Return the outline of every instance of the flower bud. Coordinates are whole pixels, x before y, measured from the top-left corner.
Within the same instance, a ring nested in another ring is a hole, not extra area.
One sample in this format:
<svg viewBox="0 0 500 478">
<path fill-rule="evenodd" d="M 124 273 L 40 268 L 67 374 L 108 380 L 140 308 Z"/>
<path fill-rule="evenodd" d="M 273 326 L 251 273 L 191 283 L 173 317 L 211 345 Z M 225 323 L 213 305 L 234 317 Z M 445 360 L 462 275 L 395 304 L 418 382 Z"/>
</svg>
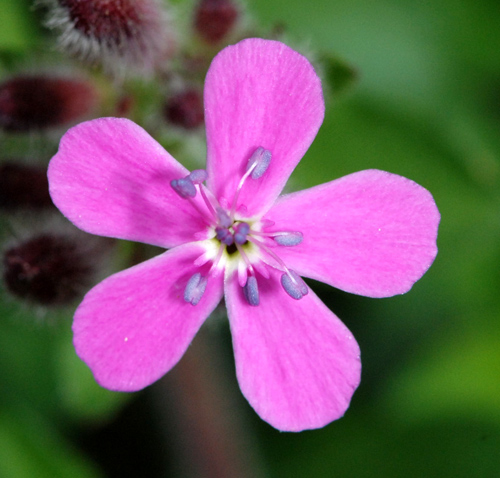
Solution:
<svg viewBox="0 0 500 478">
<path fill-rule="evenodd" d="M 172 124 L 188 130 L 195 129 L 204 123 L 204 108 L 202 95 L 201 91 L 194 89 L 188 89 L 171 97 L 166 103 L 164 109 L 164 114 L 167 120 Z"/>
<path fill-rule="evenodd" d="M 29 209 L 38 210 L 51 207 L 53 205 L 49 193 L 46 167 L 8 162 L 0 163 L 0 210 L 11 211 L 22 209 Z"/>
<path fill-rule="evenodd" d="M 75 236 L 52 233 L 45 233 L 33 237 L 9 249 L 4 253 L 3 262 L 4 269 L 3 278 L 7 289 L 13 294 L 32 303 L 48 306 L 67 305 L 80 296 L 82 292 L 92 284 L 96 270 L 96 257 L 101 252 L 94 242 Z"/>
<path fill-rule="evenodd" d="M 217 44 L 227 36 L 236 24 L 239 14 L 239 10 L 236 3 L 232 0 L 201 0 L 195 9 L 194 22 L 194 27 L 196 31 L 201 37 L 205 41 L 210 44 Z"/>
<path fill-rule="evenodd" d="M 49 27 L 59 30 L 60 34 L 59 43 L 63 49 L 83 60 L 102 64 L 105 70 L 113 72 L 120 70 L 123 74 L 128 67 L 149 74 L 171 56 L 174 43 L 174 34 L 166 13 L 157 0 L 43 0 L 52 6 L 47 23 Z"/>
<path fill-rule="evenodd" d="M 18 76 L 8 80 L 0 85 L 0 127 L 7 131 L 22 132 L 35 129 L 41 129 L 59 126 L 76 120 L 89 114 L 96 106 L 98 95 L 94 87 L 88 82 L 71 78 L 35 76 Z"/>
</svg>

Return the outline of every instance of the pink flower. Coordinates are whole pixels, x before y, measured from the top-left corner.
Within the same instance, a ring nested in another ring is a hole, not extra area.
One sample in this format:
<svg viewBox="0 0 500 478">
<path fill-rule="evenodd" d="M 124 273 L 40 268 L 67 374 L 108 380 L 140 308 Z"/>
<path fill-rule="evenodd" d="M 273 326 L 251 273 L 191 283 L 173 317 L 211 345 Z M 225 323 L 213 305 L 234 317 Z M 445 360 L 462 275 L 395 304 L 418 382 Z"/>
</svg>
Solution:
<svg viewBox="0 0 500 478">
<path fill-rule="evenodd" d="M 324 110 L 321 82 L 308 60 L 282 43 L 250 38 L 221 51 L 214 60 L 205 80 L 205 108 L 208 150 L 206 170 L 187 171 L 141 128 L 127 119 L 103 118 L 81 124 L 68 131 L 48 169 L 52 200 L 73 223 L 87 232 L 170 248 L 166 253 L 110 277 L 90 291 L 76 311 L 73 328 L 75 348 L 102 386 L 119 391 L 136 391 L 156 381 L 178 362 L 200 327 L 224 295 L 233 339 L 237 375 L 242 392 L 261 418 L 280 430 L 295 431 L 320 427 L 343 415 L 360 380 L 360 350 L 351 333 L 305 284 L 300 275 L 319 280 L 346 291 L 373 297 L 386 297 L 407 292 L 431 265 L 437 252 L 436 239 L 440 216 L 430 192 L 408 179 L 378 170 L 362 171 L 303 191 L 278 197 L 291 173 L 312 142 L 322 122 Z"/>
</svg>

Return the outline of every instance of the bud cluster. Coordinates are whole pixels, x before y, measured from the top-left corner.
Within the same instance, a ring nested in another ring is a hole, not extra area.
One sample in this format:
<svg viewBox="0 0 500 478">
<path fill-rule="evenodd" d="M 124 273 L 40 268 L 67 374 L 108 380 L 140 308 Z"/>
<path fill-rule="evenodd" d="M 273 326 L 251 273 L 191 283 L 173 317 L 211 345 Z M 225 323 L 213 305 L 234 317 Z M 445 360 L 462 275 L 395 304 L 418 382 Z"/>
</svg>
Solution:
<svg viewBox="0 0 500 478">
<path fill-rule="evenodd" d="M 52 202 L 49 194 L 46 168 L 40 165 L 34 165 L 24 164 L 18 160 L 10 160 L 0 163 L 0 211 L 9 212 L 13 212 L 17 210 L 41 210 L 46 209 L 52 206 Z"/>
<path fill-rule="evenodd" d="M 239 7 L 235 1 L 231 0 L 201 0 L 198 4 L 195 11 L 194 22 L 195 29 L 199 36 L 205 41 L 210 44 L 219 44 L 223 39 L 229 35 L 234 28 L 239 16 Z"/>
<path fill-rule="evenodd" d="M 69 63 L 59 56 L 51 61 L 57 68 L 46 66 L 42 72 L 16 65 L 0 79 L 0 140 L 5 140 L 0 156 L 0 221 L 8 227 L 2 227 L 0 273 L 3 283 L 2 289 L 17 299 L 47 307 L 70 304 L 92 285 L 103 261 L 111 252 L 110 242 L 88 236 L 68 224 L 61 225 L 53 219 L 60 217 L 50 198 L 47 177 L 47 164 L 65 130 L 78 122 L 102 116 L 126 116 L 140 123 L 156 121 L 155 125 L 145 124 L 149 129 L 158 131 L 159 139 L 167 143 L 203 135 L 204 112 L 202 87 L 205 74 L 211 60 L 221 47 L 247 34 L 238 30 L 243 12 L 237 0 L 196 0 L 185 7 L 191 10 L 175 15 L 163 0 L 38 0 L 37 5 L 45 10 L 46 25 L 55 36 L 54 41 Z M 8 233 L 20 224 L 24 232 L 20 236 Z M 48 47 L 46 55 L 59 55 L 56 49 Z M 59 225 L 50 228 L 42 227 L 40 222 Z M 17 146 L 13 152 L 6 145 L 9 141 Z M 190 18 L 188 24 L 182 24 L 177 18 Z M 75 58 L 80 65 L 75 68 Z"/>
<path fill-rule="evenodd" d="M 227 45 L 249 36 L 265 36 L 250 25 L 241 0 L 196 0 L 176 4 L 177 12 L 163 0 L 37 0 L 37 4 L 45 9 L 46 24 L 59 48 L 47 48 L 47 55 L 54 55 L 50 74 L 35 71 L 31 66 L 28 74 L 17 64 L 0 79 L 0 138 L 16 142 L 15 153 L 4 146 L 0 152 L 0 222 L 20 222 L 29 228 L 33 215 L 47 217 L 60 215 L 51 202 L 46 174 L 48 161 L 67 128 L 79 122 L 101 116 L 122 116 L 130 118 L 152 132 L 167 150 L 175 150 L 203 158 L 204 123 L 203 82 L 209 65 L 216 53 Z M 22 300 L 49 306 L 69 303 L 91 284 L 98 269 L 96 257 L 104 258 L 111 251 L 111 247 L 90 246 L 82 233 L 67 232 L 69 227 L 48 231 L 35 227 L 22 239 L 4 238 L 9 246 L 0 244 L 3 255 L 2 264 L 3 288 Z M 255 179 L 265 171 L 270 160 L 270 152 L 261 148 L 252 156 L 247 175 Z M 178 180 L 172 186 L 182 196 L 190 197 L 201 180 L 198 169 L 189 176 Z M 245 243 L 248 232 L 243 224 L 230 229 L 221 226 L 221 240 Z M 290 244 L 300 239 L 288 234 L 275 240 Z M 194 296 L 204 287 L 202 282 L 192 283 Z M 250 284 L 247 291 L 250 297 L 255 297 Z M 43 147 L 38 147 L 36 141 L 42 141 Z M 199 154 L 191 154 L 199 146 Z"/>
<path fill-rule="evenodd" d="M 61 49 L 82 60 L 94 64 L 101 64 L 105 70 L 116 73 L 131 68 L 146 74 L 150 74 L 171 56 L 175 39 L 169 16 L 156 0 L 47 0 L 50 13 L 46 24 L 59 32 L 59 45 Z"/>
<path fill-rule="evenodd" d="M 0 128 L 6 131 L 15 132 L 26 132 L 32 130 L 41 130 L 66 124 L 88 117 L 96 108 L 98 101 L 98 93 L 96 89 L 90 82 L 83 79 L 62 76 L 26 75 L 18 75 L 0 83 Z"/>
<path fill-rule="evenodd" d="M 43 233 L 29 238 L 7 249 L 3 255 L 3 280 L 8 291 L 18 297 L 32 303 L 48 306 L 53 306 L 70 304 L 76 299 L 92 284 L 96 271 L 96 259 L 100 252 L 98 242 L 73 234 L 51 233 Z"/>
</svg>

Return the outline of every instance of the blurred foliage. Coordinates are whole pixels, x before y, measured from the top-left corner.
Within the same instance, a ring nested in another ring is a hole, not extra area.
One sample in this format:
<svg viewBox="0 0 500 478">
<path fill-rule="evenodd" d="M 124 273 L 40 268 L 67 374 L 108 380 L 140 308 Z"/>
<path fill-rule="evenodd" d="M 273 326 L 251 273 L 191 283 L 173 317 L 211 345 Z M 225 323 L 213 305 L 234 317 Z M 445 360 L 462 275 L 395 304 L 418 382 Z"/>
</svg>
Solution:
<svg viewBox="0 0 500 478">
<path fill-rule="evenodd" d="M 440 251 L 434 265 L 406 296 L 370 302 L 337 292 L 328 305 L 342 317 L 359 341 L 363 355 L 364 379 L 345 418 L 323 430 L 294 437 L 275 436 L 269 439 L 269 455 L 280 459 L 273 463 L 275 476 L 371 476 L 494 477 L 500 468 L 500 336 L 499 267 L 500 51 L 500 12 L 497 2 L 449 1 L 420 2 L 400 1 L 316 1 L 310 8 L 295 2 L 257 0 L 257 7 L 263 20 L 284 22 L 292 33 L 347 58 L 360 74 L 354 90 L 333 105 L 312 148 L 294 174 L 295 185 L 311 185 L 361 169 L 378 168 L 405 175 L 432 191 L 442 215 L 438 244 Z"/>
<path fill-rule="evenodd" d="M 37 477 L 42 478 L 62 478 L 66 477 L 83 478 L 100 478 L 100 472 L 93 466 L 62 437 L 58 433 L 48 421 L 29 408 L 16 407 L 11 409 L 7 408 L 0 412 L 0 476 L 4 477 L 29 478 Z"/>
<path fill-rule="evenodd" d="M 379 168 L 408 177 L 432 191 L 442 215 L 438 257 L 428 273 L 404 296 L 380 300 L 360 298 L 315 284 L 319 295 L 356 335 L 363 353 L 363 380 L 345 417 L 322 430 L 293 434 L 280 434 L 256 418 L 252 422 L 270 477 L 316 477 L 321 476 L 364 477 L 496 477 L 500 468 L 500 194 L 500 10 L 497 0 L 440 0 L 416 2 L 408 0 L 315 0 L 309 3 L 298 0 L 254 0 L 250 8 L 258 22 L 270 29 L 279 25 L 292 46 L 330 59 L 323 74 L 336 96 L 327 105 L 327 116 L 315 142 L 291 178 L 291 187 L 298 190 L 363 169 Z M 62 310 L 57 317 L 36 317 L 36 311 L 5 299 L 0 312 L 0 477 L 96 477 L 98 472 L 71 446 L 71 427 L 76 424 L 105 423 L 113 419 L 127 397 L 102 390 L 74 354 L 71 344 L 70 324 L 71 310 Z M 0 10 L 0 74 L 4 75 L 18 55 L 27 57 L 43 34 L 29 1 L 3 0 Z M 181 159 L 190 159 L 200 148 L 171 143 Z M 154 101 L 154 93 L 142 91 Z"/>
<path fill-rule="evenodd" d="M 0 35 L 0 52 L 4 52 L 8 51 L 15 52 L 25 52 L 36 44 L 40 31 L 40 27 L 35 20 L 35 16 L 31 7 L 31 2 L 24 0 L 2 0 L 0 11 L 0 25 L 2 25 L 2 32 Z"/>
</svg>

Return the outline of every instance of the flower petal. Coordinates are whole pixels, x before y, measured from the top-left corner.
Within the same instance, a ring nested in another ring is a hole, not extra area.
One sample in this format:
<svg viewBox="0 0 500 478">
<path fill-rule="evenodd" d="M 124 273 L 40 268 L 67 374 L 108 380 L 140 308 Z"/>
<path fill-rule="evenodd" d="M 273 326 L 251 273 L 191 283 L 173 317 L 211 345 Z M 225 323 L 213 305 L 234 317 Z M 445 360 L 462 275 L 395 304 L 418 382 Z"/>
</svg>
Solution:
<svg viewBox="0 0 500 478">
<path fill-rule="evenodd" d="M 184 289 L 191 275 L 196 272 L 192 262 L 204 251 L 199 244 L 193 243 L 177 247 L 155 258 L 109 277 L 90 291 L 76 311 L 73 327 L 75 348 L 81 359 L 87 363 L 99 384 L 112 390 L 123 391 L 135 391 L 151 384 L 171 369 L 180 359 L 203 322 L 218 304 L 222 296 L 222 277 L 209 279 L 203 298 L 195 307 L 184 300 Z"/>
<path fill-rule="evenodd" d="M 209 174 L 208 185 L 218 198 L 224 197 L 231 204 L 238 184 L 246 169 L 249 158 L 259 146 L 271 151 L 272 155 L 270 166 L 260 179 L 248 179 L 241 192 L 238 204 L 244 204 L 248 210 L 248 217 L 265 212 L 272 204 L 283 188 L 289 176 L 312 142 L 323 120 L 324 114 L 324 103 L 320 80 L 307 59 L 280 42 L 258 39 L 247 39 L 233 46 L 227 47 L 216 56 L 208 72 L 205 83 L 205 113 L 207 133 L 207 166 Z"/>
<path fill-rule="evenodd" d="M 281 431 L 297 431 L 321 427 L 342 416 L 348 407 L 352 396 L 359 383 L 361 368 L 359 347 L 347 328 L 319 299 L 312 291 L 298 301 L 288 296 L 280 286 L 278 274 L 274 272 L 270 280 L 259 279 L 260 306 L 252 307 L 246 301 L 243 290 L 238 284 L 236 274 L 227 282 L 225 294 L 233 339 L 237 377 L 243 394 L 261 418 Z"/>
<path fill-rule="evenodd" d="M 207 229 L 204 221 L 189 201 L 179 197 L 170 186 L 170 180 L 186 176 L 189 172 L 173 158 L 139 126 L 127 119 L 103 118 L 80 124 L 68 131 L 61 140 L 59 151 L 50 162 L 48 174 L 52 199 L 61 212 L 77 226 L 90 233 L 148 243 L 165 247 L 171 247 L 193 240 L 196 233 Z M 197 239 L 205 238 L 198 234 Z"/>
<path fill-rule="evenodd" d="M 281 247 L 276 251 L 289 267 L 301 275 L 325 282 L 342 290 L 371 297 L 386 297 L 407 292 L 431 265 L 437 253 L 436 241 L 440 215 L 432 196 L 428 191 L 409 179 L 379 170 L 365 170 L 316 187 L 281 197 L 265 218 L 275 222 L 278 230 L 303 232 L 303 243 L 293 247 Z"/>
</svg>

